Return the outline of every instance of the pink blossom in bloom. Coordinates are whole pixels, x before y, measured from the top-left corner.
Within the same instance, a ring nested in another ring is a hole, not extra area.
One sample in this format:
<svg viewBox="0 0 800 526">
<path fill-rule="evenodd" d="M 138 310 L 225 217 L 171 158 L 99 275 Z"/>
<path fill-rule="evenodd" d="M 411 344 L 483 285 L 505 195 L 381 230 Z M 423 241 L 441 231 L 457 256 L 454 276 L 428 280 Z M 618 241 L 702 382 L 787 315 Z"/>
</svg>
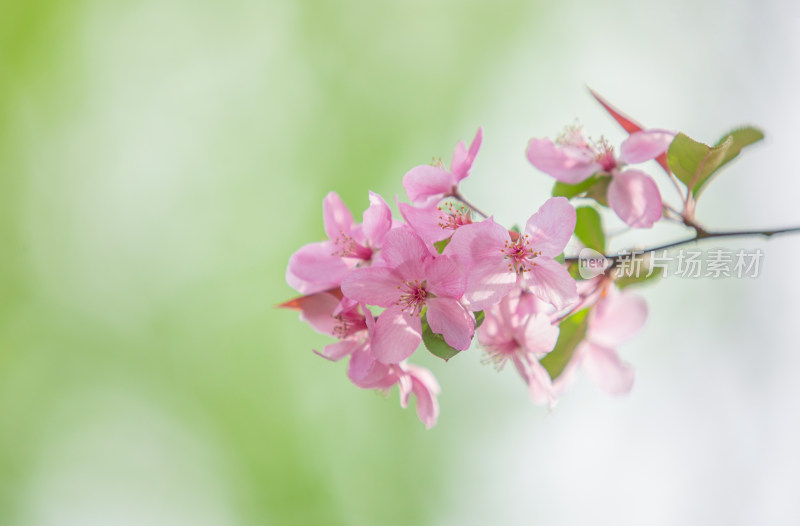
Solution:
<svg viewBox="0 0 800 526">
<path fill-rule="evenodd" d="M 592 95 L 612 117 L 629 135 L 646 129 L 640 124 L 630 117 L 626 115 L 612 105 L 597 93 L 590 88 L 589 90 Z M 656 160 L 666 173 L 670 174 L 670 171 L 665 153 L 663 153 L 656 158 Z"/>
<path fill-rule="evenodd" d="M 515 289 L 494 306 L 486 311 L 486 319 L 477 331 L 479 341 L 487 353 L 487 361 L 494 364 L 497 369 L 502 369 L 507 362 L 511 361 L 528 386 L 529 396 L 534 403 L 554 405 L 555 399 L 549 374 L 538 360 L 553 349 L 557 341 L 559 333 L 558 327 L 553 325 L 545 312 L 538 312 L 536 301 L 530 293 Z"/>
<path fill-rule="evenodd" d="M 398 207 L 408 226 L 426 242 L 431 245 L 435 243 L 451 237 L 458 228 L 468 224 L 472 224 L 472 213 L 465 207 L 457 207 L 451 203 L 418 207 L 398 202 Z"/>
<path fill-rule="evenodd" d="M 318 332 L 337 338 L 337 342 L 326 345 L 322 351 L 314 351 L 319 355 L 331 361 L 338 361 L 350 355 L 347 377 L 356 385 L 363 388 L 380 388 L 389 371 L 388 366 L 376 361 L 371 352 L 371 341 L 374 330 L 374 318 L 367 308 L 340 296 L 341 292 L 337 290 L 317 293 L 299 298 L 280 306 L 299 309 L 301 313 L 300 317 Z"/>
<path fill-rule="evenodd" d="M 572 359 L 562 374 L 554 383 L 554 389 L 558 392 L 563 391 L 571 382 L 577 369 L 582 368 L 593 381 L 603 390 L 611 394 L 625 394 L 632 388 L 634 380 L 634 370 L 630 365 L 622 361 L 616 351 L 616 347 L 630 339 L 644 326 L 647 318 L 647 305 L 641 297 L 626 291 L 621 292 L 608 281 L 601 298 L 589 314 L 586 336 L 576 349 Z"/>
<path fill-rule="evenodd" d="M 565 268 L 553 259 L 562 252 L 574 231 L 576 220 L 576 210 L 564 197 L 549 198 L 528 221 L 524 233 L 513 239 L 508 231 L 490 218 L 484 221 L 461 227 L 454 234 L 443 254 L 458 257 L 468 268 L 467 286 L 464 301 L 472 311 L 483 310 L 497 303 L 519 283 L 539 298 L 559 309 L 567 306 L 577 299 L 576 284 Z"/>
<path fill-rule="evenodd" d="M 369 193 L 370 205 L 363 215 L 363 224 L 355 224 L 351 214 L 336 192 L 330 192 L 323 201 L 323 213 L 325 230 L 330 240 L 305 245 L 291 256 L 286 273 L 286 279 L 290 286 L 304 294 L 310 294 L 338 287 L 346 274 L 355 267 L 370 262 L 374 254 L 380 247 L 386 234 L 393 226 L 390 209 L 381 196 L 372 192 Z"/>
<path fill-rule="evenodd" d="M 555 143 L 548 139 L 530 139 L 527 150 L 527 157 L 536 168 L 567 184 L 576 184 L 596 173 L 609 174 L 612 178 L 607 191 L 608 204 L 626 224 L 638 228 L 649 228 L 661 218 L 663 208 L 660 193 L 656 184 L 651 177 L 639 170 L 623 168 L 629 164 L 636 164 L 657 158 L 665 152 L 674 138 L 674 133 L 662 130 L 646 130 L 634 132 L 621 144 L 619 156 L 615 156 L 613 149 L 604 141 L 594 145 L 588 142 L 580 129 L 570 129 Z"/>
<path fill-rule="evenodd" d="M 419 236 L 406 229 L 394 229 L 386 235 L 382 252 L 382 260 L 385 265 L 359 268 L 347 275 L 342 282 L 342 292 L 347 297 L 358 302 L 387 308 L 378 316 L 372 343 L 372 351 L 377 360 L 387 364 L 398 363 L 414 353 L 421 340 L 421 312 L 427 308 L 427 320 L 433 332 L 442 334 L 447 344 L 458 350 L 465 350 L 469 347 L 474 330 L 474 318 L 460 301 L 466 287 L 466 275 L 464 269 L 455 258 L 434 255 Z"/>
<path fill-rule="evenodd" d="M 479 128 L 468 151 L 462 142 L 457 143 L 453 156 L 450 171 L 445 170 L 443 166 L 421 165 L 413 168 L 403 176 L 403 185 L 409 198 L 413 203 L 423 205 L 430 205 L 434 204 L 444 197 L 454 195 L 460 182 L 467 177 L 480 147 L 482 140 L 482 129 Z"/>
<path fill-rule="evenodd" d="M 339 341 L 325 346 L 319 355 L 333 361 L 338 361 L 345 357 L 350 356 L 347 373 L 348 378 L 357 386 L 364 389 L 376 389 L 386 391 L 396 384 L 399 389 L 401 407 L 407 408 L 412 393 L 416 399 L 418 416 L 428 429 L 432 428 L 438 419 L 439 409 L 437 397 L 440 391 L 439 385 L 432 373 L 425 368 L 403 362 L 391 365 L 386 365 L 374 359 L 371 350 L 371 341 L 375 328 L 375 323 L 371 312 L 366 308 L 345 298 L 340 298 L 333 292 L 326 291 L 297 299 L 281 306 L 301 309 L 301 318 L 319 332 L 337 337 Z"/>
</svg>

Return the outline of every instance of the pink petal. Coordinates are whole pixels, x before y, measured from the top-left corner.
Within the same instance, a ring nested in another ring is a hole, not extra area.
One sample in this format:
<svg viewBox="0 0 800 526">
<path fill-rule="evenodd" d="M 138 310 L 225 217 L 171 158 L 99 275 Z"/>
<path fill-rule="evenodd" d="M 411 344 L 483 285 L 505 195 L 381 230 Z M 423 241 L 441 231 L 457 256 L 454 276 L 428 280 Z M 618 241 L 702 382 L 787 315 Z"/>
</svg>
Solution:
<svg viewBox="0 0 800 526">
<path fill-rule="evenodd" d="M 455 257 L 444 255 L 429 259 L 425 267 L 425 277 L 428 285 L 427 289 L 436 296 L 440 296 L 459 299 L 464 293 L 467 281 L 467 275 L 464 268 Z"/>
<path fill-rule="evenodd" d="M 489 347 L 505 347 L 509 342 L 508 338 L 504 335 L 502 320 L 494 316 L 490 317 L 488 313 L 481 327 L 476 331 L 479 342 L 484 348 Z"/>
<path fill-rule="evenodd" d="M 372 247 L 377 247 L 381 246 L 384 236 L 392 228 L 392 220 L 391 211 L 384 199 L 378 193 L 369 192 L 370 205 L 363 215 L 363 232 Z"/>
<path fill-rule="evenodd" d="M 355 311 L 359 305 L 359 303 L 346 297 L 342 297 L 339 302 L 336 308 L 333 312 L 333 316 L 338 316 L 349 311 Z"/>
<path fill-rule="evenodd" d="M 534 215 L 530 217 L 526 225 L 526 232 L 530 237 L 528 241 L 533 249 L 540 252 L 542 256 L 555 257 L 562 252 L 573 233 L 576 225 L 576 210 L 565 197 L 552 197 L 545 202 Z"/>
<path fill-rule="evenodd" d="M 334 317 L 334 313 L 338 308 L 340 301 L 336 296 L 327 292 L 322 292 L 304 297 L 300 304 L 301 312 L 300 319 L 309 323 L 314 330 L 323 334 L 331 335 L 338 322 Z"/>
<path fill-rule="evenodd" d="M 353 224 L 352 216 L 349 210 L 339 196 L 335 192 L 331 192 L 323 199 L 323 214 L 325 229 L 326 233 L 331 240 L 335 240 L 341 233 L 347 234 L 352 230 Z"/>
<path fill-rule="evenodd" d="M 401 369 L 397 374 L 398 381 L 397 382 L 400 398 L 400 403 L 402 408 L 407 409 L 413 389 L 413 382 L 410 375 L 408 375 L 405 371 Z M 392 368 L 399 369 L 402 367 L 402 364 L 397 364 Z"/>
<path fill-rule="evenodd" d="M 427 389 L 431 394 L 438 395 L 442 392 L 439 384 L 432 372 L 426 368 L 412 364 L 406 364 L 405 369 L 408 374 Z"/>
<path fill-rule="evenodd" d="M 597 344 L 613 348 L 630 339 L 644 326 L 648 313 L 647 305 L 644 299 L 632 293 L 624 292 L 608 296 L 597 304 L 591 315 L 589 322 L 589 330 L 588 339 Z"/>
<path fill-rule="evenodd" d="M 626 170 L 613 177 L 608 189 L 607 197 L 610 206 L 625 223 L 634 228 L 650 228 L 661 218 L 663 209 L 661 197 L 657 186 L 651 177 L 638 170 Z"/>
<path fill-rule="evenodd" d="M 426 242 L 432 244 L 451 236 L 454 231 L 445 229 L 440 225 L 446 218 L 444 213 L 437 206 L 417 207 L 404 203 L 398 203 L 398 207 L 402 215 L 408 226 Z"/>
<path fill-rule="evenodd" d="M 529 287 L 530 291 L 540 299 L 552 305 L 558 309 L 564 308 L 577 301 L 577 290 L 575 281 L 561 264 L 547 257 L 539 257 L 534 260 L 536 264 L 525 274 L 525 284 Z"/>
<path fill-rule="evenodd" d="M 311 282 L 298 278 L 292 274 L 288 267 L 285 274 L 285 278 L 288 285 L 299 292 L 305 294 L 311 294 L 327 290 L 323 285 Z"/>
<path fill-rule="evenodd" d="M 444 251 L 443 255 L 455 256 L 467 265 L 471 265 L 474 261 L 478 261 L 490 257 L 498 257 L 505 244 L 511 242 L 510 235 L 504 227 L 494 222 L 493 217 L 483 221 L 463 226 L 456 230 Z"/>
<path fill-rule="evenodd" d="M 457 181 L 452 174 L 440 168 L 429 165 L 423 165 L 413 168 L 403 176 L 403 185 L 409 198 L 413 203 L 422 204 L 430 204 L 435 201 L 444 196 L 450 194 Z"/>
<path fill-rule="evenodd" d="M 626 163 L 631 164 L 639 163 L 654 159 L 666 151 L 674 138 L 675 133 L 662 130 L 649 130 L 632 133 L 629 138 L 622 143 L 620 149 L 620 160 Z"/>
<path fill-rule="evenodd" d="M 524 328 L 524 348 L 538 357 L 549 352 L 554 348 L 559 336 L 559 328 L 551 323 L 549 316 L 542 314 L 538 315 L 531 315 L 526 321 Z"/>
<path fill-rule="evenodd" d="M 399 299 L 401 293 L 397 290 L 401 280 L 394 270 L 384 267 L 366 267 L 355 269 L 342 280 L 342 293 L 348 298 L 361 303 L 385 307 L 392 305 Z"/>
<path fill-rule="evenodd" d="M 526 153 L 528 159 L 534 167 L 562 182 L 570 184 L 575 184 L 582 181 L 597 172 L 602 171 L 602 167 L 598 164 L 593 153 L 587 148 L 581 148 L 573 146 L 558 146 L 548 139 L 530 139 Z"/>
<path fill-rule="evenodd" d="M 466 290 L 464 296 L 464 301 L 470 310 L 474 311 L 485 310 L 496 304 L 500 301 L 514 289 L 517 279 L 516 273 L 508 268 L 503 257 L 491 256 L 474 262 L 468 275 Z"/>
<path fill-rule="evenodd" d="M 530 314 L 540 314 L 548 316 L 554 313 L 554 308 L 549 304 L 541 300 L 531 293 L 526 291 L 521 291 L 521 294 L 519 295 L 517 311 L 521 317 Z"/>
<path fill-rule="evenodd" d="M 411 356 L 418 347 L 421 340 L 421 322 L 419 316 L 412 316 L 397 306 L 392 306 L 383 311 L 377 318 L 371 347 L 373 356 L 379 361 L 385 364 L 395 364 Z"/>
<path fill-rule="evenodd" d="M 469 175 L 469 171 L 480 148 L 482 141 L 482 128 L 479 128 L 471 144 L 468 152 L 466 151 L 462 142 L 459 142 L 455 150 L 451 164 L 451 171 L 455 177 L 456 181 L 460 181 Z"/>
<path fill-rule="evenodd" d="M 375 321 L 374 317 L 372 313 L 366 306 L 362 304 L 361 309 L 364 314 L 365 318 L 365 322 L 370 338 L 371 338 L 374 332 L 375 325 Z"/>
<path fill-rule="evenodd" d="M 451 162 L 451 167 L 450 171 L 452 172 L 458 181 L 459 179 L 457 173 L 463 171 L 463 165 L 464 165 L 468 155 L 466 147 L 463 141 L 459 141 L 455 147 Z M 467 166 L 467 171 L 469 168 Z"/>
<path fill-rule="evenodd" d="M 598 387 L 610 394 L 624 394 L 630 391 L 633 385 L 635 373 L 632 367 L 622 361 L 614 350 L 587 342 L 582 362 L 582 368 Z"/>
<path fill-rule="evenodd" d="M 348 355 L 353 352 L 354 349 L 360 345 L 358 342 L 351 340 L 342 340 L 325 346 L 321 352 L 317 352 L 317 354 L 327 359 L 335 362 Z"/>
<path fill-rule="evenodd" d="M 426 303 L 428 307 L 427 314 L 427 319 L 432 331 L 443 336 L 447 344 L 456 349 L 462 351 L 469 348 L 474 331 L 474 320 L 470 313 L 455 299 L 440 297 L 428 299 Z"/>
<path fill-rule="evenodd" d="M 337 287 L 352 267 L 341 258 L 333 255 L 336 246 L 329 242 L 310 243 L 302 247 L 290 257 L 286 273 L 286 281 L 295 289 L 304 294 L 311 294 Z"/>
<path fill-rule="evenodd" d="M 390 372 L 390 366 L 381 363 L 374 359 L 370 350 L 369 346 L 363 345 L 361 347 L 352 352 L 348 367 L 348 378 L 356 385 L 363 388 L 373 388 Z"/>
<path fill-rule="evenodd" d="M 528 368 L 528 390 L 529 396 L 532 402 L 538 405 L 548 405 L 552 407 L 555 403 L 556 398 L 554 393 L 551 379 L 546 369 L 536 360 L 532 360 Z"/>
<path fill-rule="evenodd" d="M 405 228 L 398 228 L 388 232 L 384 238 L 384 245 L 381 251 L 381 257 L 388 267 L 396 267 L 409 262 L 414 263 L 420 270 L 424 267 L 424 262 L 432 255 L 429 249 L 421 238 L 410 230 Z"/>
<path fill-rule="evenodd" d="M 426 429 L 430 429 L 435 426 L 439 415 L 439 408 L 438 401 L 436 396 L 439 392 L 439 386 L 432 374 L 426 369 L 410 365 L 408 367 L 412 382 L 412 390 L 417 400 L 416 405 L 417 415 L 426 427 Z"/>
</svg>

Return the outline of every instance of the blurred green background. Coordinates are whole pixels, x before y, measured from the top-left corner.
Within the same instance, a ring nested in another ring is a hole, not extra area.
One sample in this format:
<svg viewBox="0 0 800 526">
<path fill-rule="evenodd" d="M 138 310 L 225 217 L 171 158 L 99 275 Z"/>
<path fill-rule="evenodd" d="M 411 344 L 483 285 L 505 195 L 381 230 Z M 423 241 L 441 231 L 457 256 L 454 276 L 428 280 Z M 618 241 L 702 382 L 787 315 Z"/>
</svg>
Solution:
<svg viewBox="0 0 800 526">
<path fill-rule="evenodd" d="M 331 364 L 309 352 L 329 341 L 273 306 L 296 295 L 283 281 L 287 257 L 301 245 L 322 238 L 321 199 L 335 189 L 359 217 L 371 189 L 393 201 L 405 170 L 439 155 L 448 161 L 454 145 L 484 126 L 487 138 L 475 169 L 483 174 L 468 193 L 505 221 L 523 221 L 547 195 L 551 181 L 533 175 L 522 154 L 527 138 L 554 134 L 577 117 L 595 126 L 589 133 L 621 136 L 584 93 L 584 80 L 648 123 L 686 130 L 710 141 L 739 119 L 777 127 L 788 108 L 743 102 L 796 94 L 797 78 L 777 77 L 787 64 L 775 54 L 798 25 L 782 26 L 778 7 L 738 2 L 719 12 L 715 5 L 686 1 L 654 7 L 635 3 L 436 2 L 212 1 L 4 1 L 0 9 L 0 525 L 487 524 L 523 523 L 581 508 L 569 496 L 586 472 L 568 459 L 587 442 L 586 455 L 616 463 L 625 450 L 632 452 L 626 468 L 589 470 L 620 475 L 607 491 L 576 493 L 594 506 L 613 505 L 640 480 L 662 477 L 671 488 L 686 487 L 684 479 L 648 455 L 665 445 L 659 440 L 693 427 L 677 414 L 659 419 L 641 449 L 608 447 L 633 435 L 620 433 L 591 442 L 632 414 L 650 414 L 675 396 L 672 380 L 689 354 L 639 361 L 654 391 L 625 405 L 591 392 L 592 401 L 568 408 L 561 421 L 528 404 L 522 384 L 509 370 L 499 376 L 478 364 L 477 354 L 444 365 L 421 353 L 414 361 L 432 368 L 443 386 L 441 423 L 427 433 L 412 409 L 400 410 L 395 391 L 388 398 L 350 386 L 343 364 Z M 750 341 L 730 327 L 731 299 L 747 293 L 710 284 L 704 297 L 729 309 L 689 330 L 732 331 L 731 340 Z M 739 204 L 752 192 L 733 177 L 728 188 L 708 198 L 711 217 L 752 224 L 752 217 L 727 213 L 720 196 Z M 754 203 L 773 223 L 792 220 L 788 201 Z M 674 297 L 666 297 L 662 324 L 683 307 Z M 642 345 L 653 356 L 662 348 L 653 336 Z M 789 149 L 796 134 L 771 143 Z M 671 338 L 665 324 L 653 334 Z"/>
<path fill-rule="evenodd" d="M 439 150 L 447 157 L 458 137 L 450 133 L 479 72 L 510 45 L 524 18 L 508 16 L 530 10 L 527 2 L 374 4 L 361 2 L 40 2 L 4 2 L 0 8 L 0 231 L 3 237 L 0 281 L 0 524 L 299 524 L 421 524 L 438 503 L 447 445 L 457 439 L 452 432 L 426 433 L 411 410 L 401 411 L 394 392 L 389 400 L 350 386 L 341 367 L 317 358 L 309 350 L 327 342 L 272 305 L 295 295 L 282 280 L 286 262 L 294 249 L 323 235 L 320 202 L 334 188 L 360 214 L 369 189 L 399 194 L 398 177 L 409 162 L 406 149 L 424 145 L 423 163 Z"/>
</svg>

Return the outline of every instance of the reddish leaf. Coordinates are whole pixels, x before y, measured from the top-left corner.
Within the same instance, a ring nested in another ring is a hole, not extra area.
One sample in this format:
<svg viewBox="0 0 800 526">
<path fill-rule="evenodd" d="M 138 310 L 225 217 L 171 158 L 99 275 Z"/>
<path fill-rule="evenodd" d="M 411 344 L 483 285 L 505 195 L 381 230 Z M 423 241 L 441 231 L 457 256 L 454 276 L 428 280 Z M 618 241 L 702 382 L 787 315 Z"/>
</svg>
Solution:
<svg viewBox="0 0 800 526">
<path fill-rule="evenodd" d="M 591 94 L 609 113 L 622 127 L 627 132 L 631 134 L 635 132 L 643 130 L 643 127 L 619 111 L 598 94 L 590 88 L 588 88 Z"/>
<path fill-rule="evenodd" d="M 598 94 L 590 88 L 588 88 L 592 95 L 621 126 L 624 130 L 630 134 L 643 130 L 644 128 L 633 120 L 618 110 Z M 667 162 L 666 153 L 665 153 L 656 158 L 656 160 L 661 166 L 665 172 L 669 173 L 669 167 Z"/>
<path fill-rule="evenodd" d="M 276 305 L 276 308 L 281 308 L 300 311 L 305 300 L 314 295 L 314 294 L 311 295 L 301 296 L 287 301 L 283 303 Z M 343 297 L 342 294 L 341 289 L 337 287 L 323 292 L 331 294 L 340 299 Z"/>
</svg>

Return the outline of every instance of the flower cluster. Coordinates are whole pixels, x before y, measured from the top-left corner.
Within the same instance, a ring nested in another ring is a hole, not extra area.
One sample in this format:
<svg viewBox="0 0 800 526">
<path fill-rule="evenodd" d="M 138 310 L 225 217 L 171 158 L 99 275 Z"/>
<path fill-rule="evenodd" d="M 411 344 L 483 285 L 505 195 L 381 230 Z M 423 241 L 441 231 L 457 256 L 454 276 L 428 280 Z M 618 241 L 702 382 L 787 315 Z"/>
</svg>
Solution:
<svg viewBox="0 0 800 526">
<path fill-rule="evenodd" d="M 323 201 L 323 219 L 328 240 L 305 245 L 290 257 L 285 280 L 303 296 L 281 306 L 297 309 L 313 329 L 336 339 L 317 353 L 333 362 L 348 358 L 347 376 L 357 387 L 387 391 L 397 384 L 403 408 L 414 394 L 418 417 L 429 429 L 437 422 L 439 385 L 430 371 L 407 362 L 422 344 L 433 354 L 446 360 L 469 349 L 476 335 L 486 362 L 501 370 L 509 361 L 522 377 L 533 403 L 553 406 L 580 368 L 604 390 L 615 395 L 631 390 L 634 370 L 619 358 L 615 349 L 643 326 L 647 317 L 646 303 L 626 288 L 647 279 L 619 278 L 613 267 L 590 279 L 580 280 L 573 256 L 563 253 L 568 245 L 604 251 L 606 239 L 598 210 L 608 207 L 632 228 L 648 228 L 661 219 L 665 209 L 656 181 L 644 172 L 627 166 L 656 159 L 673 178 L 666 155 L 678 139 L 673 132 L 644 129 L 599 99 L 630 134 L 616 153 L 606 140 L 589 141 L 578 128 L 570 128 L 557 140 L 531 139 L 526 154 L 532 166 L 558 180 L 551 197 L 543 201 L 521 229 L 510 228 L 483 214 L 462 196 L 459 186 L 469 176 L 483 139 L 480 128 L 468 149 L 462 142 L 456 146 L 449 169 L 441 163 L 413 167 L 402 179 L 409 202 L 397 202 L 400 217 L 394 217 L 384 198 L 372 191 L 360 224 L 336 193 L 330 192 Z M 693 227 L 693 186 L 698 179 L 687 185 L 683 220 Z M 570 198 L 589 198 L 595 204 L 575 209 Z M 677 160 L 686 165 L 678 150 Z"/>
</svg>

